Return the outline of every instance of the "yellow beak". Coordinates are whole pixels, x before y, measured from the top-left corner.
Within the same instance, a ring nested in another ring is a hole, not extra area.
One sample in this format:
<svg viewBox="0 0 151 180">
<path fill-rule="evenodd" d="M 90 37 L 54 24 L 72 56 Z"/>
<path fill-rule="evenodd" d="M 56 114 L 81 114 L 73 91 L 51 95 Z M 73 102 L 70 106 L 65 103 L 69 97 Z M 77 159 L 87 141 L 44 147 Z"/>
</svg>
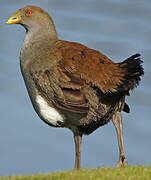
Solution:
<svg viewBox="0 0 151 180">
<path fill-rule="evenodd" d="M 7 24 L 18 24 L 21 20 L 21 18 L 18 11 L 16 14 L 15 14 L 11 17 L 10 17 L 6 23 Z"/>
</svg>

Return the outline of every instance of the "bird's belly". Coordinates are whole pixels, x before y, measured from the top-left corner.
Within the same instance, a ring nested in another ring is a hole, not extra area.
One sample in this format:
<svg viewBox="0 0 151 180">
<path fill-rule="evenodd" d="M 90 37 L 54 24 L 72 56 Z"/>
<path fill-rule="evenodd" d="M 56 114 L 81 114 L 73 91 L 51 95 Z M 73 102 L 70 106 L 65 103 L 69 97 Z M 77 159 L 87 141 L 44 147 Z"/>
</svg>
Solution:
<svg viewBox="0 0 151 180">
<path fill-rule="evenodd" d="M 50 106 L 45 100 L 44 98 L 39 95 L 37 95 L 36 98 L 36 102 L 38 106 L 40 116 L 41 116 L 43 120 L 47 122 L 48 124 L 52 124 L 54 126 L 58 126 L 58 123 L 63 123 L 64 121 L 64 120 L 61 114 L 59 114 L 59 113 L 55 108 L 51 107 Z"/>
</svg>

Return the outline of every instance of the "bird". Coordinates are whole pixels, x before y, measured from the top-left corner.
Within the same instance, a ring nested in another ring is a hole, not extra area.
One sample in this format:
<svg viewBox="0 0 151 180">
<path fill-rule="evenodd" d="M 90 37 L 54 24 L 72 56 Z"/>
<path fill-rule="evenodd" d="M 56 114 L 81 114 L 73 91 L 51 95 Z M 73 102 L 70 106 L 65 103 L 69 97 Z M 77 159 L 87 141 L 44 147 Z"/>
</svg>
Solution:
<svg viewBox="0 0 151 180">
<path fill-rule="evenodd" d="M 26 32 L 22 47 L 20 53 L 20 66 L 22 75 L 32 104 L 40 119 L 50 126 L 58 128 L 69 128 L 73 133 L 75 148 L 75 158 L 74 169 L 77 170 L 81 168 L 81 159 L 82 137 L 90 134 L 100 127 L 105 125 L 111 121 L 115 127 L 118 141 L 119 155 L 117 166 L 119 167 L 127 165 L 127 159 L 124 146 L 123 134 L 122 111 L 129 113 L 130 111 L 129 105 L 125 101 L 125 97 L 130 95 L 131 91 L 138 85 L 144 72 L 142 65 L 141 55 L 138 53 L 133 55 L 121 62 L 116 63 L 97 50 L 89 48 L 82 44 L 59 39 L 56 30 L 52 17 L 45 11 L 39 7 L 31 5 L 19 9 L 13 16 L 8 19 L 7 24 L 19 24 L 25 28 Z"/>
</svg>

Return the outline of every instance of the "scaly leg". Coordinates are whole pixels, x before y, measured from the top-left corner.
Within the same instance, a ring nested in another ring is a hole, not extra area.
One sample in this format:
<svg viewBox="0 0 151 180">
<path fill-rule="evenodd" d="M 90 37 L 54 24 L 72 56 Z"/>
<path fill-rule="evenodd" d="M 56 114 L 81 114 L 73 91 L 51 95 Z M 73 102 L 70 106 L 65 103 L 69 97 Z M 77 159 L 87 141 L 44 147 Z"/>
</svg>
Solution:
<svg viewBox="0 0 151 180">
<path fill-rule="evenodd" d="M 119 152 L 119 161 L 117 165 L 117 167 L 125 166 L 127 165 L 127 161 L 124 149 L 123 136 L 123 130 L 122 117 L 121 112 L 115 112 L 117 113 L 113 115 L 113 117 L 112 121 L 116 129 L 117 136 L 118 140 Z"/>
<path fill-rule="evenodd" d="M 75 147 L 75 161 L 74 170 L 79 170 L 81 167 L 81 153 L 82 139 L 82 135 L 81 135 L 74 133 L 74 137 Z"/>
</svg>

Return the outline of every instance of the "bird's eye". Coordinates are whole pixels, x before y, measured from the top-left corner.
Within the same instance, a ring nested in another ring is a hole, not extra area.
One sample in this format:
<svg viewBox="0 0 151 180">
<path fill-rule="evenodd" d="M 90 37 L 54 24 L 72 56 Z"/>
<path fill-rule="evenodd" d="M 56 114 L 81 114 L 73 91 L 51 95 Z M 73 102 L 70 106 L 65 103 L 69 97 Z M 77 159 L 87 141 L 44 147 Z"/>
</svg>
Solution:
<svg viewBox="0 0 151 180">
<path fill-rule="evenodd" d="M 31 15 L 32 13 L 32 11 L 31 10 L 27 10 L 26 13 L 26 15 Z"/>
</svg>

